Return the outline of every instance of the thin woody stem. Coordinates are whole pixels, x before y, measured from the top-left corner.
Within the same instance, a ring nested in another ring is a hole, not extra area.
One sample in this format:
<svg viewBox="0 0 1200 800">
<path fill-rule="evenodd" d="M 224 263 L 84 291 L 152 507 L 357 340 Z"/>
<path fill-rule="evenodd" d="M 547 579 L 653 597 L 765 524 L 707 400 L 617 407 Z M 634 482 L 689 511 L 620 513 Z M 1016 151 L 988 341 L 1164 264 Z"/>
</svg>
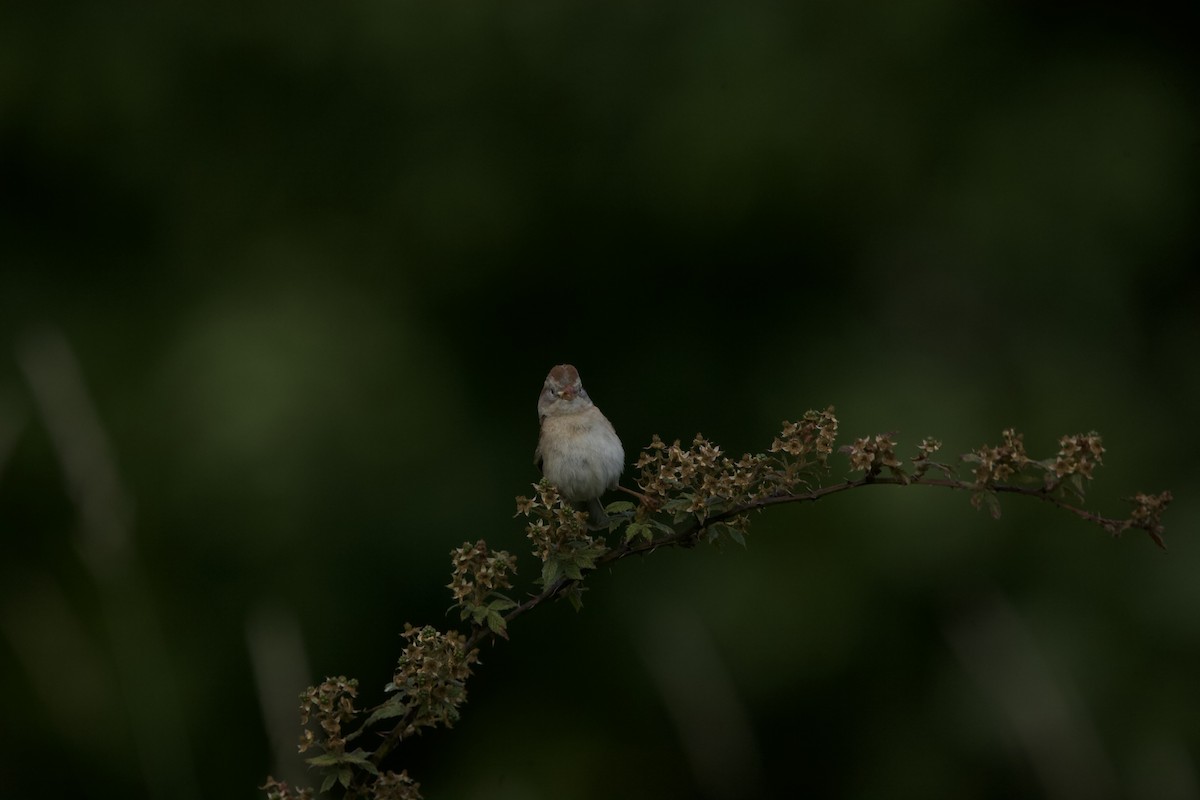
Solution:
<svg viewBox="0 0 1200 800">
<path fill-rule="evenodd" d="M 1005 484 L 994 484 L 984 487 L 952 478 L 905 478 L 893 476 L 868 475 L 863 477 L 802 492 L 792 492 L 774 495 L 743 503 L 687 525 L 674 533 L 652 541 L 642 541 L 635 544 L 624 542 L 599 558 L 596 563 L 598 569 L 629 557 L 649 553 L 661 548 L 694 545 L 706 527 L 750 511 L 776 505 L 804 502 L 815 502 L 827 496 L 868 486 L 926 485 L 954 490 L 987 491 L 1032 497 L 1048 503 L 1111 531 L 1119 531 L 1128 526 L 1127 521 L 1108 518 L 1070 504 L 1044 489 Z M 504 615 L 505 624 L 510 623 L 545 602 L 560 596 L 580 581 L 561 576 Z M 392 727 L 370 758 L 377 766 L 401 739 L 410 717 L 407 713 Z M 496 638 L 495 632 L 487 626 L 475 626 L 464 644 L 463 653 L 469 653 L 485 642 Z M 624 491 L 639 498 L 643 504 L 647 504 L 647 496 L 619 486 Z"/>
<path fill-rule="evenodd" d="M 692 544 L 700 532 L 709 525 L 729 519 L 750 511 L 770 506 L 801 502 L 815 502 L 829 495 L 873 485 L 926 485 L 956 490 L 979 491 L 978 487 L 970 483 L 953 479 L 934 479 L 914 478 L 906 480 L 898 477 L 867 476 L 859 479 L 830 485 L 804 492 L 775 495 L 741 504 L 693 523 L 668 536 L 648 542 L 643 541 L 636 544 L 623 543 L 597 559 L 597 568 L 614 563 L 627 557 L 648 553 L 661 548 Z M 1106 528 L 1120 528 L 1125 522 L 1098 515 L 1070 504 L 1041 489 L 1007 484 L 995 484 L 985 488 L 998 493 L 1018 494 L 1036 498 Z M 505 622 L 509 623 L 547 600 L 554 598 L 578 581 L 561 577 L 504 615 Z M 496 635 L 488 628 L 480 627 L 473 632 L 466 644 L 467 651 Z"/>
</svg>

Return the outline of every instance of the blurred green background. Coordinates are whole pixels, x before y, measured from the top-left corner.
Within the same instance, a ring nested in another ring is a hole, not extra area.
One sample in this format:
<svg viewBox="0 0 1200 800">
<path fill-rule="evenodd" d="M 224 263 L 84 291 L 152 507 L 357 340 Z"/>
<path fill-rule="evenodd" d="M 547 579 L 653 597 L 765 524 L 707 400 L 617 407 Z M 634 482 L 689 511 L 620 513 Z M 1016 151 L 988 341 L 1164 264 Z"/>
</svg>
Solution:
<svg viewBox="0 0 1200 800">
<path fill-rule="evenodd" d="M 449 625 L 449 549 L 477 537 L 518 554 L 524 581 L 538 574 L 512 503 L 534 481 L 535 401 L 549 366 L 571 360 L 624 440 L 630 461 L 655 432 L 670 440 L 702 432 L 735 454 L 765 449 L 782 420 L 835 403 L 845 438 L 894 430 L 907 455 L 926 434 L 963 453 L 1017 426 L 1035 457 L 1053 455 L 1059 434 L 1100 430 L 1109 451 L 1091 491 L 1098 511 L 1121 516 L 1133 491 L 1174 490 L 1165 554 L 1140 535 L 1117 540 L 1053 508 L 1009 498 L 998 522 L 949 492 L 879 488 L 761 514 L 745 549 L 660 552 L 594 576 L 581 614 L 559 603 L 515 622 L 511 642 L 486 648 L 460 725 L 415 740 L 404 763 L 430 798 L 1200 797 L 1200 557 L 1195 410 L 1200 400 L 1196 9 L 1032 3 L 451 2 L 6 4 L 0 15 L 0 673 L 0 796 L 8 798 L 254 798 L 266 774 L 314 784 L 296 752 L 296 694 L 328 674 L 359 677 L 366 705 L 380 700 L 407 622 Z"/>
</svg>

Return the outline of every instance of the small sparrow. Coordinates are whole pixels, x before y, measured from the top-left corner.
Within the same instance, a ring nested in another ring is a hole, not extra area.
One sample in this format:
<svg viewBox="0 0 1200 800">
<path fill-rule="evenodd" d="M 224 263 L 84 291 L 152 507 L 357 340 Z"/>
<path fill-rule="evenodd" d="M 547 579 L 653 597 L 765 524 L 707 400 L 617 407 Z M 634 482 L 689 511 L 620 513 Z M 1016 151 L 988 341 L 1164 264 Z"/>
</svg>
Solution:
<svg viewBox="0 0 1200 800">
<path fill-rule="evenodd" d="M 540 434 L 534 461 L 547 479 L 558 488 L 562 495 L 581 509 L 586 506 L 589 514 L 589 525 L 594 528 L 607 528 L 608 519 L 599 498 L 607 490 L 616 488 L 624 465 L 623 447 L 610 422 L 593 403 L 583 388 L 576 368 L 568 363 L 553 367 L 546 379 L 537 406 L 540 425 Z"/>
</svg>

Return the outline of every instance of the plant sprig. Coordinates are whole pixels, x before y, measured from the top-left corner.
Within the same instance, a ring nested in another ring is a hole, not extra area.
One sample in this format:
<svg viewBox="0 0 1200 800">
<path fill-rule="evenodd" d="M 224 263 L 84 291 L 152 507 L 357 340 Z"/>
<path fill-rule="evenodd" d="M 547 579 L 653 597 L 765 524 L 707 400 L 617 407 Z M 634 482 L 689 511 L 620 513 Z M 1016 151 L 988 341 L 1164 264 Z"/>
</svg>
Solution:
<svg viewBox="0 0 1200 800">
<path fill-rule="evenodd" d="M 1000 495 L 1020 495 L 1048 503 L 1118 536 L 1129 530 L 1141 530 L 1164 549 L 1162 517 L 1172 499 L 1170 492 L 1133 494 L 1131 514 L 1124 518 L 1106 517 L 1083 507 L 1087 488 L 1106 451 L 1097 432 L 1062 436 L 1057 454 L 1040 460 L 1027 455 L 1022 434 L 1006 428 L 998 445 L 984 445 L 957 458 L 970 472 L 962 477 L 955 465 L 935 460 L 943 444 L 927 436 L 907 460 L 900 458 L 892 432 L 861 437 L 837 450 L 848 459 L 849 477 L 830 480 L 839 423 L 831 408 L 805 413 L 798 422 L 786 422 L 765 453 L 732 458 L 699 434 L 686 448 L 677 440 L 669 444 L 655 436 L 636 461 L 638 490 L 623 489 L 637 499 L 609 504 L 610 526 L 602 531 L 588 529 L 587 515 L 577 510 L 545 479 L 533 485 L 533 495 L 516 498 L 517 515 L 526 518 L 526 534 L 541 565 L 535 592 L 519 603 L 503 592 L 511 588 L 518 560 L 506 551 L 492 551 L 484 540 L 453 549 L 450 590 L 467 632 L 406 625 L 404 646 L 392 681 L 384 689 L 392 696 L 367 712 L 354 706 L 358 682 L 342 677 L 331 678 L 302 694 L 302 751 L 319 750 L 307 763 L 323 771 L 322 793 L 339 789 L 346 800 L 420 800 L 420 786 L 407 775 L 382 768 L 397 746 L 426 727 L 452 727 L 467 696 L 466 686 L 482 644 L 497 637 L 506 639 L 512 622 L 545 602 L 565 597 L 578 609 L 589 572 L 660 549 L 728 541 L 744 545 L 752 512 L 780 504 L 814 502 L 835 494 L 873 486 L 926 486 L 969 492 L 973 506 L 1000 517 Z M 314 793 L 269 778 L 264 788 L 270 800 L 309 800 Z M 354 741 L 377 741 L 373 750 L 347 747 Z"/>
</svg>

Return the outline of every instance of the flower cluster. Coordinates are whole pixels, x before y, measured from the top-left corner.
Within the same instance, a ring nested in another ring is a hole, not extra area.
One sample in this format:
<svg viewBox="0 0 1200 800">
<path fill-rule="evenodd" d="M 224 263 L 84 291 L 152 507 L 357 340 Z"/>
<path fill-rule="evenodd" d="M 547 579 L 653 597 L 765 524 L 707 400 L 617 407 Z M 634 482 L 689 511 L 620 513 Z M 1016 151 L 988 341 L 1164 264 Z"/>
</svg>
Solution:
<svg viewBox="0 0 1200 800">
<path fill-rule="evenodd" d="M 677 439 L 669 446 L 656 436 L 640 456 L 635 466 L 641 471 L 636 482 L 650 503 L 644 507 L 640 516 L 643 521 L 647 511 L 661 508 L 676 515 L 676 521 L 690 514 L 696 514 L 700 522 L 715 508 L 727 503 L 748 500 L 764 490 L 762 480 L 769 466 L 768 459 L 746 455 L 736 462 L 724 454 L 720 448 L 698 434 L 686 450 Z"/>
<path fill-rule="evenodd" d="M 928 458 L 941 449 L 942 445 L 941 441 L 931 437 L 925 437 L 918 446 L 919 454 L 912 460 L 917 461 L 926 461 Z"/>
<path fill-rule="evenodd" d="M 946 466 L 936 464 L 930 460 L 933 455 L 941 449 L 942 445 L 941 441 L 931 437 L 925 437 L 918 446 L 918 455 L 911 459 L 915 467 L 915 473 L 918 478 L 924 475 L 927 470 L 932 466 L 937 466 L 946 471 Z"/>
<path fill-rule="evenodd" d="M 348 752 L 345 745 L 358 733 L 343 734 L 343 727 L 354 720 L 359 712 L 354 706 L 354 699 L 357 695 L 357 681 L 340 676 L 327 679 L 317 687 L 309 687 L 301 696 L 301 724 L 306 726 L 314 715 L 324 735 L 323 739 L 318 739 L 309 728 L 304 726 L 299 749 L 302 753 L 313 747 L 322 750 L 321 754 L 305 759 L 309 765 L 324 770 L 325 776 L 319 792 L 327 792 L 336 782 L 348 790 L 360 769 L 375 774 L 379 772 L 370 761 L 370 754 L 360 748 Z M 277 792 L 287 792 L 286 784 L 277 784 L 273 789 Z"/>
<path fill-rule="evenodd" d="M 1127 523 L 1128 527 L 1135 527 L 1146 531 L 1157 545 L 1166 548 L 1162 536 L 1163 528 L 1161 517 L 1173 499 L 1172 493 L 1168 490 L 1156 495 L 1151 495 L 1141 492 L 1136 493 L 1130 500 L 1135 506 Z"/>
<path fill-rule="evenodd" d="M 475 544 L 465 543 L 451 552 L 453 570 L 450 588 L 457 604 L 472 606 L 482 606 L 489 596 L 501 590 L 511 588 L 510 574 L 516 572 L 516 558 L 505 551 L 490 551 L 485 540 L 478 540 Z"/>
<path fill-rule="evenodd" d="M 391 771 L 380 771 L 372 765 L 365 770 L 373 777 L 368 783 L 351 788 L 347 785 L 345 798 L 369 798 L 373 800 L 422 800 L 420 785 L 409 777 L 405 769 L 398 773 Z M 288 783 L 268 777 L 266 783 L 260 788 L 266 792 L 268 800 L 314 800 L 315 795 L 311 788 L 292 788 Z"/>
<path fill-rule="evenodd" d="M 1023 442 L 1023 434 L 1016 433 L 1015 429 L 1009 428 L 1002 432 L 1003 444 L 996 446 L 984 446 L 963 457 L 966 461 L 975 463 L 974 473 L 976 489 L 984 489 L 994 484 L 1008 481 L 1030 463 Z"/>
<path fill-rule="evenodd" d="M 861 437 L 853 443 L 840 449 L 849 456 L 851 469 L 864 472 L 869 476 L 875 476 L 886 466 L 897 477 L 904 477 L 901 462 L 895 453 L 895 444 L 892 439 L 892 434 L 879 434 L 872 437 Z"/>
<path fill-rule="evenodd" d="M 450 727 L 459 717 L 458 707 L 467 699 L 465 683 L 471 673 L 471 665 L 477 661 L 478 650 L 465 650 L 465 638 L 456 631 L 444 633 L 430 626 L 419 628 L 407 625 L 403 636 L 410 643 L 403 650 L 392 680 L 384 689 L 397 694 L 373 715 L 374 719 L 404 715 L 407 723 L 402 734 L 407 737 L 422 728 L 443 725 Z"/>
<path fill-rule="evenodd" d="M 1052 467 L 1054 475 L 1059 479 L 1077 474 L 1092 480 L 1094 468 L 1102 464 L 1102 456 L 1105 451 L 1100 435 L 1093 431 L 1087 434 L 1079 434 L 1072 436 L 1063 436 L 1060 440 L 1060 448 Z"/>
<path fill-rule="evenodd" d="M 404 772 L 380 772 L 372 754 L 360 748 L 348 752 L 347 742 L 359 736 L 365 728 L 378 720 L 399 717 L 403 718 L 403 735 L 408 736 L 421 728 L 441 724 L 449 726 L 458 719 L 458 708 L 466 699 L 465 683 L 478 651 L 465 652 L 463 636 L 455 632 L 443 634 L 430 627 L 417 629 L 407 626 L 404 635 L 411 642 L 404 650 L 392 682 L 384 689 L 397 694 L 376 709 L 356 731 L 344 735 L 343 728 L 361 713 L 354 706 L 358 682 L 344 677 L 329 678 L 317 687 L 310 687 L 301 696 L 301 723 L 306 726 L 314 716 L 325 737 L 319 739 L 305 726 L 299 749 L 302 753 L 314 747 L 325 752 L 307 759 L 309 765 L 324 770 L 325 776 L 319 791 L 324 795 L 337 783 L 343 788 L 345 798 L 370 798 L 374 800 L 421 800 L 419 785 Z M 264 787 L 268 800 L 313 800 L 312 789 L 294 789 L 287 784 L 269 777 Z"/>
<path fill-rule="evenodd" d="M 797 423 L 785 421 L 780 435 L 775 438 L 768 452 L 783 452 L 793 456 L 805 456 L 815 453 L 815 460 L 822 465 L 826 463 L 828 456 L 832 453 L 838 430 L 838 422 L 832 405 L 822 411 L 808 410 Z"/>
<path fill-rule="evenodd" d="M 553 558 L 575 543 L 594 544 L 595 539 L 588 533 L 587 513 L 576 508 L 563 497 L 555 486 L 543 478 L 539 483 L 534 485 L 535 493 L 532 499 L 521 496 L 516 499 L 518 513 L 530 518 L 526 528 L 526 535 L 534 545 L 534 555 L 544 562 Z"/>
<path fill-rule="evenodd" d="M 317 687 L 309 687 L 301 696 L 301 724 L 307 726 L 311 717 L 315 716 L 325 738 L 318 740 L 311 729 L 304 727 L 298 751 L 303 752 L 316 745 L 327 753 L 338 755 L 344 753 L 346 741 L 342 734 L 342 726 L 352 721 L 359 711 L 352 704 L 357 694 L 357 680 L 339 676 L 327 679 Z"/>
<path fill-rule="evenodd" d="M 375 800 L 421 800 L 420 785 L 409 777 L 405 769 L 398 773 L 390 771 L 380 773 L 376 778 L 371 788 L 369 796 Z"/>
<path fill-rule="evenodd" d="M 516 571 L 516 558 L 505 551 L 491 551 L 484 540 L 479 540 L 473 545 L 467 542 L 451 552 L 453 568 L 452 579 L 448 585 L 460 610 L 460 620 L 471 619 L 475 625 L 487 624 L 490 629 L 503 637 L 507 638 L 506 623 L 502 613 L 516 607 L 516 602 L 501 594 L 499 590 L 511 588 L 510 574 Z"/>
<path fill-rule="evenodd" d="M 313 800 L 314 795 L 312 788 L 293 789 L 288 783 L 276 780 L 272 777 L 268 777 L 265 784 L 259 788 L 266 792 L 268 800 Z"/>
<path fill-rule="evenodd" d="M 544 478 L 534 486 L 535 493 L 532 498 L 521 496 L 516 498 L 517 514 L 527 516 L 526 534 L 533 544 L 533 553 L 544 563 L 539 583 L 547 588 L 561 577 L 577 581 L 583 578 L 582 570 L 594 569 L 596 560 L 608 550 L 603 539 L 592 535 L 587 526 L 588 516 L 563 498 L 556 487 Z M 578 595 L 567 595 L 576 603 Z"/>
<path fill-rule="evenodd" d="M 736 461 L 725 454 L 720 447 L 698 434 L 686 448 L 677 440 L 669 444 L 655 436 L 639 457 L 637 483 L 643 498 L 625 532 L 626 543 L 640 537 L 650 545 L 665 541 L 686 545 L 702 539 L 715 543 L 724 537 L 743 545 L 748 522 L 745 510 L 796 494 L 797 486 L 809 490 L 824 472 L 837 434 L 837 421 L 832 406 L 821 412 L 807 411 L 799 422 L 784 422 L 781 432 L 774 439 L 768 454 L 744 455 Z M 675 525 L 691 519 L 692 527 L 676 531 L 659 513 Z"/>
<path fill-rule="evenodd" d="M 770 454 L 744 455 L 736 461 L 724 454 L 721 448 L 698 434 L 686 449 L 677 439 L 668 445 L 655 435 L 634 466 L 639 470 L 637 482 L 645 498 L 635 517 L 642 530 L 649 531 L 648 514 L 661 509 L 671 514 L 676 523 L 692 514 L 699 523 L 734 506 L 752 504 L 768 498 L 792 493 L 798 485 L 807 486 L 816 473 L 824 469 L 836 438 L 838 424 L 832 406 L 823 411 L 807 411 L 798 423 L 786 421 L 769 449 Z"/>
</svg>

